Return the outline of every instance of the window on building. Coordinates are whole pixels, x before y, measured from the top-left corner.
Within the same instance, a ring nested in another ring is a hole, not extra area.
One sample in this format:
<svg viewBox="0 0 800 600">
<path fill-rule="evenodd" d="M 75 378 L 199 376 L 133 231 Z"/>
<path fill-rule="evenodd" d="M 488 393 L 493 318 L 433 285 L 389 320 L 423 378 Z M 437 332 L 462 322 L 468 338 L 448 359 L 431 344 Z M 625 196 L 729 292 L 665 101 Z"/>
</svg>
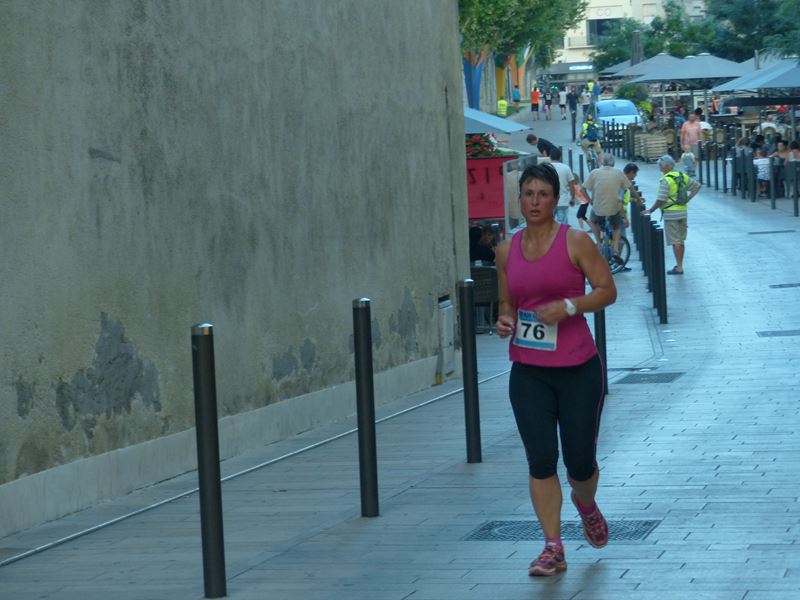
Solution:
<svg viewBox="0 0 800 600">
<path fill-rule="evenodd" d="M 609 28 L 618 23 L 621 19 L 591 19 L 587 21 L 587 36 L 589 45 L 597 45 L 602 39 L 604 35 L 608 32 Z"/>
</svg>

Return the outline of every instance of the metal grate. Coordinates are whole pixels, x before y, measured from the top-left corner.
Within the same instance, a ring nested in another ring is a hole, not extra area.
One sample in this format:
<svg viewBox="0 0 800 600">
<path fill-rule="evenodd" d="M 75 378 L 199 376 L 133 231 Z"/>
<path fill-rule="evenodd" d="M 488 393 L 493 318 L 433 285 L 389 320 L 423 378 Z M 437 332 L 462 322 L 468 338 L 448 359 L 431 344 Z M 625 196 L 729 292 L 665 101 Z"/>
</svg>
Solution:
<svg viewBox="0 0 800 600">
<path fill-rule="evenodd" d="M 514 541 L 537 540 L 543 538 L 543 532 L 539 523 L 535 521 L 488 521 L 469 533 L 463 540 L 468 541 Z M 614 540 L 643 540 L 660 524 L 661 520 L 609 520 L 609 537 Z M 562 522 L 561 537 L 568 540 L 580 540 L 584 539 L 582 523 L 575 521 Z"/>
<path fill-rule="evenodd" d="M 684 372 L 661 372 L 657 373 L 651 372 L 645 373 L 635 373 L 628 375 L 615 383 L 628 384 L 671 383 L 684 374 Z"/>
<path fill-rule="evenodd" d="M 792 229 L 790 230 L 780 230 L 766 231 L 762 231 L 748 232 L 749 235 L 764 235 L 769 234 L 788 233 L 797 231 L 793 229 Z"/>
<path fill-rule="evenodd" d="M 777 284 L 771 285 L 768 287 L 775 289 L 800 287 L 800 283 L 788 283 L 786 284 Z"/>
<path fill-rule="evenodd" d="M 781 337 L 800 336 L 800 329 L 796 329 L 794 330 L 787 330 L 765 331 L 757 331 L 756 334 L 760 337 Z"/>
</svg>

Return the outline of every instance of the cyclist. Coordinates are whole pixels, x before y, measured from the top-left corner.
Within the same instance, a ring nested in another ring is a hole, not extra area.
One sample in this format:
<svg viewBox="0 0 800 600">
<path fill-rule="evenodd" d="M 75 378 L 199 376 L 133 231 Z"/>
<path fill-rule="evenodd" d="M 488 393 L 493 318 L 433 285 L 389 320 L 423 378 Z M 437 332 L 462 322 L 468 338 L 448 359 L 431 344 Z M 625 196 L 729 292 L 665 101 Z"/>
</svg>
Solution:
<svg viewBox="0 0 800 600">
<path fill-rule="evenodd" d="M 605 154 L 602 160 L 603 166 L 591 172 L 583 187 L 592 194 L 592 209 L 590 217 L 590 225 L 597 241 L 601 241 L 600 226 L 605 219 L 609 220 L 613 231 L 612 244 L 615 262 L 624 262 L 619 256 L 619 242 L 621 235 L 620 225 L 622 220 L 620 214 L 623 207 L 621 198 L 623 192 L 632 189 L 631 181 L 620 171 L 613 168 L 615 160 L 613 154 Z"/>
<path fill-rule="evenodd" d="M 582 130 L 580 135 L 581 139 L 581 144 L 587 163 L 590 161 L 589 148 L 593 148 L 597 156 L 597 160 L 598 164 L 604 164 L 603 161 L 602 147 L 599 141 L 600 133 L 600 129 L 598 125 L 591 114 L 588 114 L 582 126 Z"/>
</svg>

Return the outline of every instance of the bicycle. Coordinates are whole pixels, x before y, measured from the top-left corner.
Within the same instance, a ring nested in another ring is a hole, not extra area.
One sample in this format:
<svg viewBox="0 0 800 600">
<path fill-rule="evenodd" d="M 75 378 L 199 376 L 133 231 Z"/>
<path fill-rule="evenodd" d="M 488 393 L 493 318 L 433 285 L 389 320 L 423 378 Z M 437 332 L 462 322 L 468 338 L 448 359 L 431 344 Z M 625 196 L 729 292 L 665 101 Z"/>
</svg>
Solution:
<svg viewBox="0 0 800 600">
<path fill-rule="evenodd" d="M 599 167 L 597 152 L 593 146 L 589 146 L 587 152 L 588 152 L 587 167 L 590 172 L 595 169 Z"/>
<path fill-rule="evenodd" d="M 601 217 L 600 238 L 598 241 L 598 248 L 601 254 L 607 262 L 612 273 L 615 274 L 624 270 L 630 257 L 630 244 L 626 237 L 620 235 L 619 246 L 619 251 L 616 255 L 613 250 L 613 230 L 610 220 L 606 217 Z"/>
</svg>

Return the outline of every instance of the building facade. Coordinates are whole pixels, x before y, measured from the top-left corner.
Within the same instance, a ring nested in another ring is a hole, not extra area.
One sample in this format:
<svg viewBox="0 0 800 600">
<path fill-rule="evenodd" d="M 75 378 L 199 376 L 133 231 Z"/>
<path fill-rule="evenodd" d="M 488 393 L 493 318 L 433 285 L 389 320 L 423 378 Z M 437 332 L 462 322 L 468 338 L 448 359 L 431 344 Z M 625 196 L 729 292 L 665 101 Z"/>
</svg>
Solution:
<svg viewBox="0 0 800 600">
<path fill-rule="evenodd" d="M 566 32 L 562 49 L 549 71 L 554 78 L 562 81 L 579 83 L 595 76 L 590 57 L 596 45 L 607 30 L 623 18 L 630 18 L 648 24 L 657 16 L 664 16 L 665 0 L 589 0 L 584 21 L 577 27 Z M 705 14 L 704 0 L 679 0 L 690 17 L 699 18 Z"/>
</svg>

